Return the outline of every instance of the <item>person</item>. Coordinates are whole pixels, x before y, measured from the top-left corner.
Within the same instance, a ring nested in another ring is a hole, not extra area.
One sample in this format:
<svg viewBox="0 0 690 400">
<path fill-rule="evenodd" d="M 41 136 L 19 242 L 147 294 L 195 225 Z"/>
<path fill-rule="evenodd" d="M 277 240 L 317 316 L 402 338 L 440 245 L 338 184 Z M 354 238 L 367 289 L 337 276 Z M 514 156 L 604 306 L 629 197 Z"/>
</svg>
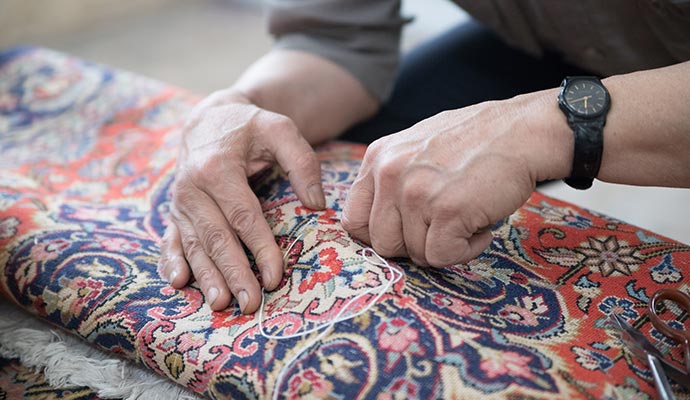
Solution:
<svg viewBox="0 0 690 400">
<path fill-rule="evenodd" d="M 195 276 L 212 310 L 225 310 L 234 296 L 245 314 L 258 310 L 262 293 L 243 250 L 243 243 L 254 256 L 266 290 L 275 289 L 283 275 L 282 256 L 247 178 L 277 163 L 285 170 L 296 194 L 304 205 L 317 211 L 325 207 L 318 161 L 311 146 L 339 137 L 372 142 L 342 212 L 342 227 L 386 257 L 408 257 L 417 264 L 440 267 L 468 260 L 480 254 L 493 240 L 489 226 L 520 208 L 540 181 L 569 178 L 574 186 L 585 187 L 594 179 L 625 184 L 690 187 L 690 5 L 687 1 L 655 0 L 584 2 L 557 0 L 455 1 L 478 21 L 463 25 L 407 54 L 400 63 L 399 37 L 406 20 L 400 16 L 400 0 L 274 0 L 269 3 L 269 29 L 277 39 L 274 49 L 254 63 L 231 87 L 209 95 L 195 107 L 185 127 L 172 191 L 171 221 L 161 245 L 161 273 L 178 289 Z M 557 86 L 567 75 L 596 75 L 606 79 L 588 78 L 579 97 L 570 93 L 577 81 L 562 89 Z"/>
</svg>

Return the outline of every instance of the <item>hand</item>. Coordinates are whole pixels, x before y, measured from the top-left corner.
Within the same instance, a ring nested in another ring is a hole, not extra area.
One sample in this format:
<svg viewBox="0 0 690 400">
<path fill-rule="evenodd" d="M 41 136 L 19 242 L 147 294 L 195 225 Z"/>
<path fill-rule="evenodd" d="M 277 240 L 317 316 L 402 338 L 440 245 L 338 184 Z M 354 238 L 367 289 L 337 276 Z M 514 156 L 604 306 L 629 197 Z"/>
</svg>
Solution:
<svg viewBox="0 0 690 400">
<path fill-rule="evenodd" d="M 567 175 L 570 169 L 573 141 L 565 120 L 555 102 L 555 91 L 535 93 L 500 102 L 488 102 L 458 110 L 443 112 L 399 133 L 377 140 L 368 149 L 358 176 L 349 193 L 342 217 L 343 227 L 354 236 L 368 243 L 380 254 L 387 257 L 410 257 L 415 264 L 441 267 L 467 261 L 481 253 L 491 243 L 492 235 L 488 228 L 520 207 L 532 193 L 538 180 Z"/>
<path fill-rule="evenodd" d="M 272 291 L 279 283 L 283 273 L 282 254 L 264 217 L 258 200 L 248 184 L 247 178 L 277 162 L 286 172 L 298 197 L 308 208 L 321 209 L 326 205 L 321 185 L 320 165 L 312 148 L 302 136 L 294 123 L 288 117 L 258 108 L 240 93 L 228 90 L 214 93 L 195 107 L 183 132 L 183 140 L 177 165 L 171 209 L 171 222 L 164 236 L 161 248 L 161 273 L 176 288 L 183 288 L 194 274 L 212 310 L 224 310 L 233 297 L 237 298 L 242 312 L 251 313 L 257 310 L 261 299 L 260 286 L 252 271 L 242 246 L 243 242 L 254 256 L 265 288 Z"/>
</svg>

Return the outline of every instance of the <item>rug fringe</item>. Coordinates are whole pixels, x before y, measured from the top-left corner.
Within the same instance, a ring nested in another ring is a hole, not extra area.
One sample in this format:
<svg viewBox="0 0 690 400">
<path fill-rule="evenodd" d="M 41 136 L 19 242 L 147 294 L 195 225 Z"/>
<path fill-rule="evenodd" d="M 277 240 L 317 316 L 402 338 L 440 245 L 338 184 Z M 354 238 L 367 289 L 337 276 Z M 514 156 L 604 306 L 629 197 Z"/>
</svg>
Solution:
<svg viewBox="0 0 690 400">
<path fill-rule="evenodd" d="M 201 398 L 186 389 L 173 383 L 167 379 L 124 360 L 109 356 L 105 353 L 63 332 L 57 331 L 45 322 L 40 321 L 0 298 L 0 356 L 7 358 L 18 358 L 24 365 L 41 370 L 51 385 L 57 387 L 80 386 L 89 387 L 101 397 L 134 400 L 156 400 L 173 399 L 196 400 Z"/>
</svg>

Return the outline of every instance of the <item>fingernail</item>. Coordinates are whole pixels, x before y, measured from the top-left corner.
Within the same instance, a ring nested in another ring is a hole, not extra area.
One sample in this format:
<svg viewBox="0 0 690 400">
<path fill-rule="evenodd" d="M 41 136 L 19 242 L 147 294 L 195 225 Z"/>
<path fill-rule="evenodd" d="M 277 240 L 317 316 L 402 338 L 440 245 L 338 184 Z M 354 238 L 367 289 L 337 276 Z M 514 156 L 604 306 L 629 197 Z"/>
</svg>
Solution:
<svg viewBox="0 0 690 400">
<path fill-rule="evenodd" d="M 212 287 L 208 290 L 207 299 L 207 303 L 210 305 L 212 305 L 217 298 L 219 294 L 218 288 Z"/>
<path fill-rule="evenodd" d="M 263 277 L 262 275 L 263 281 L 263 285 L 264 287 L 269 286 L 271 285 L 272 279 L 272 274 L 269 268 L 265 268 L 263 272 Z"/>
<path fill-rule="evenodd" d="M 172 284 L 177 276 L 178 276 L 179 272 L 176 270 L 174 270 L 170 273 L 169 278 L 169 283 Z"/>
<path fill-rule="evenodd" d="M 246 290 L 241 290 L 237 296 L 241 311 L 244 312 L 249 300 Z"/>
<path fill-rule="evenodd" d="M 316 208 L 321 209 L 325 208 L 325 199 L 322 188 L 321 184 L 314 184 L 309 186 L 307 190 L 308 194 L 308 199 L 312 206 Z"/>
</svg>

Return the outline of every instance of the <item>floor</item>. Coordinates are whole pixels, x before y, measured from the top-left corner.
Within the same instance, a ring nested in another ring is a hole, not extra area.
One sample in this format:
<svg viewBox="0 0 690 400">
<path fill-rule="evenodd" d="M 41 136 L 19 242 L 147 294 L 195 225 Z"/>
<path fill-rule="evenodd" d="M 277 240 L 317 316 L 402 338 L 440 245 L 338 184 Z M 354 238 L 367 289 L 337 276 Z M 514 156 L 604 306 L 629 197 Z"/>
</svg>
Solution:
<svg viewBox="0 0 690 400">
<path fill-rule="evenodd" d="M 58 34 L 22 37 L 18 42 L 29 43 L 56 49 L 85 58 L 159 79 L 202 94 L 230 85 L 251 62 L 269 49 L 271 41 L 265 30 L 258 2 L 247 0 L 201 0 L 193 2 L 171 1 L 156 9 L 116 18 L 106 23 L 88 24 L 80 29 Z M 559 182 L 540 189 L 545 193 L 612 216 L 686 243 L 690 243 L 690 190 L 628 187 L 597 182 L 592 190 L 576 191 Z M 403 7 L 405 15 L 415 15 L 415 21 L 407 27 L 404 35 L 403 48 L 408 49 L 428 37 L 467 17 L 449 2 L 440 0 L 404 0 Z"/>
</svg>

